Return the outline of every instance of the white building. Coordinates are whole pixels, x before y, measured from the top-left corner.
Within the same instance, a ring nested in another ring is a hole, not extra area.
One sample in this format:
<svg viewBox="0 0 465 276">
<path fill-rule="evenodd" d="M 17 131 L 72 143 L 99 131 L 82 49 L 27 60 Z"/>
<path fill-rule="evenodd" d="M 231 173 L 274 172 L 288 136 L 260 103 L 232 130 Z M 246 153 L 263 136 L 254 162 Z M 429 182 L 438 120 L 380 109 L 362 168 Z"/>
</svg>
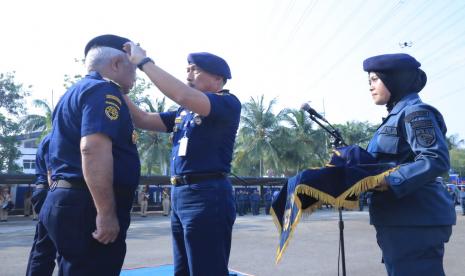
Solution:
<svg viewBox="0 0 465 276">
<path fill-rule="evenodd" d="M 37 150 L 37 147 L 39 143 L 38 137 L 40 136 L 41 132 L 33 132 L 33 133 L 21 135 L 17 136 L 17 140 L 21 142 L 20 143 L 18 148 L 22 155 L 14 162 L 19 166 L 20 166 L 25 174 L 35 174 L 35 158 Z"/>
</svg>

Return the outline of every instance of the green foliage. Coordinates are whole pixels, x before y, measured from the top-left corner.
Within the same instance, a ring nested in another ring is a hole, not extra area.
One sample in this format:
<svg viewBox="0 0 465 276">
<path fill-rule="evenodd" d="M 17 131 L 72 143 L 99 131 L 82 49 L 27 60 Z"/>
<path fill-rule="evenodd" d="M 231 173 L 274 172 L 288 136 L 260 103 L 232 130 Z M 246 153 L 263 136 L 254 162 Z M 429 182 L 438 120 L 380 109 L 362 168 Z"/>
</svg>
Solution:
<svg viewBox="0 0 465 276">
<path fill-rule="evenodd" d="M 20 171 L 20 167 L 15 164 L 15 160 L 19 158 L 20 154 L 15 136 L 20 133 L 20 129 L 19 124 L 10 117 L 15 117 L 24 113 L 25 112 L 24 103 L 24 98 L 29 95 L 28 91 L 24 90 L 22 84 L 17 84 L 15 81 L 15 77 L 14 72 L 10 73 L 0 73 L 0 154 L 0 172 L 6 172 L 11 173 Z"/>
<path fill-rule="evenodd" d="M 253 167 L 258 167 L 258 175 L 263 175 L 265 171 L 264 167 L 276 169 L 279 162 L 277 149 L 274 143 L 275 139 L 279 132 L 279 116 L 273 114 L 272 109 L 276 102 L 276 98 L 267 103 L 264 102 L 263 94 L 259 99 L 251 98 L 249 102 L 243 104 L 241 119 L 241 127 L 239 131 L 239 136 L 237 140 L 236 153 L 236 158 L 234 164 L 239 164 L 243 162 L 253 164 Z M 257 176 L 257 170 L 254 174 Z"/>
<path fill-rule="evenodd" d="M 15 83 L 15 72 L 8 72 L 6 73 L 0 73 L 0 110 L 3 109 L 8 113 L 14 115 L 22 114 L 25 110 L 24 105 L 24 98 L 29 95 L 29 92 L 23 89 L 22 84 Z"/>
<path fill-rule="evenodd" d="M 450 153 L 450 160 L 451 168 L 453 168 L 461 177 L 465 176 L 465 149 L 459 148 L 454 148 L 449 151 Z"/>
<path fill-rule="evenodd" d="M 341 135 L 347 144 L 350 145 L 356 144 L 363 148 L 367 147 L 370 140 L 374 134 L 377 128 L 377 125 L 372 125 L 367 122 L 361 122 L 351 121 L 344 124 L 338 124 L 334 126 L 339 130 Z"/>
<path fill-rule="evenodd" d="M 139 137 L 138 144 L 138 150 L 140 155 L 142 166 L 142 174 L 150 175 L 155 174 L 167 175 L 169 171 L 171 144 L 168 133 L 161 133 L 153 131 L 141 130 L 137 130 Z M 139 106 L 142 109 L 148 112 L 156 112 L 158 113 L 167 111 L 166 104 L 166 98 L 162 98 L 161 100 L 157 99 L 153 102 L 151 101 L 149 96 L 142 93 L 152 86 L 141 80 L 138 87 L 137 84 L 129 94 L 135 104 Z M 172 109 L 176 107 L 169 107 Z"/>
<path fill-rule="evenodd" d="M 33 105 L 41 110 L 43 115 L 39 114 L 34 114 L 26 115 L 21 121 L 21 129 L 26 132 L 37 131 L 42 132 L 38 139 L 38 143 L 46 135 L 51 131 L 52 127 L 52 108 L 46 100 L 33 99 Z"/>
</svg>

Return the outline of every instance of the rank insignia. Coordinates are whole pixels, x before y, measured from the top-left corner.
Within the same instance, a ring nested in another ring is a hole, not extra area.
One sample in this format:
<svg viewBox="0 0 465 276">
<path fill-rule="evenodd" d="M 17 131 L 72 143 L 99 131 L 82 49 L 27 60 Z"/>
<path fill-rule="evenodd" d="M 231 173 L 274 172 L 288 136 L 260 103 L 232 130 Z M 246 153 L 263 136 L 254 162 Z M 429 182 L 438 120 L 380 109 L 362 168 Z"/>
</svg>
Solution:
<svg viewBox="0 0 465 276">
<path fill-rule="evenodd" d="M 133 130 L 132 135 L 132 140 L 133 144 L 136 144 L 139 138 L 139 136 L 137 132 L 135 131 L 137 130 Z"/>
</svg>

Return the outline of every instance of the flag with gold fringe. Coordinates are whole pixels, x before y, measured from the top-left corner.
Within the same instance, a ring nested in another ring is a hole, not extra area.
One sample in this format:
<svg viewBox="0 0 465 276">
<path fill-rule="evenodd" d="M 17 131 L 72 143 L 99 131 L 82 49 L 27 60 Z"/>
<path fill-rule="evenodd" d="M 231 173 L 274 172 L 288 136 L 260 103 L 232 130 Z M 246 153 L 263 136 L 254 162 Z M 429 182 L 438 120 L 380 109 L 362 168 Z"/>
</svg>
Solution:
<svg viewBox="0 0 465 276">
<path fill-rule="evenodd" d="M 361 193 L 374 188 L 387 175 L 396 169 L 392 164 L 377 164 L 376 159 L 369 153 L 355 145 L 335 149 L 330 161 L 326 166 L 319 168 L 305 170 L 288 179 L 287 183 L 283 186 L 279 194 L 272 204 L 271 212 L 275 223 L 280 234 L 279 245 L 277 251 L 276 262 L 279 262 L 298 223 L 303 213 L 310 214 L 317 208 L 324 204 L 330 204 L 336 207 L 341 207 L 353 209 L 358 207 L 358 198 Z"/>
</svg>

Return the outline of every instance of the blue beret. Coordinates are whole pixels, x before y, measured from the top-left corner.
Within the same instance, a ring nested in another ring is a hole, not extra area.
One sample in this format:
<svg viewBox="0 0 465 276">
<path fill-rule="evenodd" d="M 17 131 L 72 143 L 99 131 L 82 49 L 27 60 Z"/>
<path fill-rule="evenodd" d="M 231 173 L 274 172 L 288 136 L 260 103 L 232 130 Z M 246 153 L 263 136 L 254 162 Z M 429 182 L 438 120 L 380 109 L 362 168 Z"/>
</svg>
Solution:
<svg viewBox="0 0 465 276">
<path fill-rule="evenodd" d="M 399 70 L 410 70 L 419 68 L 421 65 L 415 58 L 407 54 L 401 53 L 396 54 L 389 54 L 374 56 L 366 59 L 363 63 L 363 67 L 364 71 L 371 72 L 379 72 Z"/>
<path fill-rule="evenodd" d="M 193 53 L 189 54 L 187 59 L 189 64 L 194 64 L 202 69 L 207 72 L 216 75 L 221 76 L 225 79 L 231 79 L 231 72 L 229 67 L 226 61 L 220 57 L 206 52 L 200 52 L 198 53 Z"/>
<path fill-rule="evenodd" d="M 123 47 L 124 44 L 130 41 L 129 39 L 115 35 L 107 34 L 108 35 L 104 35 L 98 36 L 89 41 L 86 46 L 84 51 L 85 55 L 85 57 L 91 48 L 100 46 L 113 48 L 124 52 Z"/>
</svg>

